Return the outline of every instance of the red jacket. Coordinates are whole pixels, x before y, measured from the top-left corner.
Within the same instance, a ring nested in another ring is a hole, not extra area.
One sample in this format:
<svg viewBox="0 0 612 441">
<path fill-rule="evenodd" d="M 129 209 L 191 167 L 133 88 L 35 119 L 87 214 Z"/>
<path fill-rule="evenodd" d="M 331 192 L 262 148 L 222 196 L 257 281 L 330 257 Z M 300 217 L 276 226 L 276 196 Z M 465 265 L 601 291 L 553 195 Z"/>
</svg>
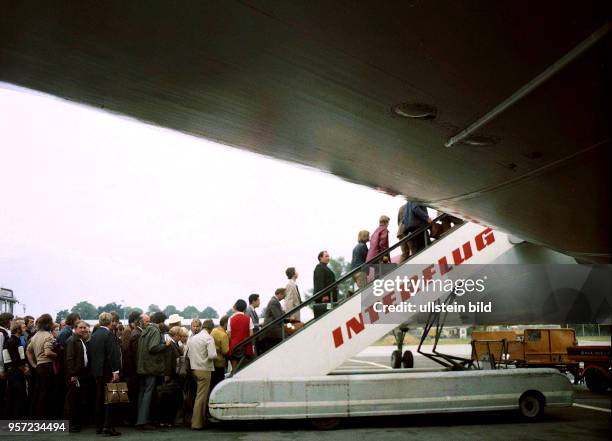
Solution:
<svg viewBox="0 0 612 441">
<path fill-rule="evenodd" d="M 368 261 L 380 253 L 389 248 L 389 238 L 388 240 L 389 232 L 386 225 L 380 225 L 373 233 L 370 237 L 370 247 L 367 256 L 366 260 Z"/>
<path fill-rule="evenodd" d="M 241 342 L 250 336 L 251 324 L 251 318 L 247 315 L 243 313 L 234 313 L 229 320 L 230 343 L 229 341 L 230 354 L 232 353 L 234 348 Z M 247 356 L 253 356 L 253 348 L 252 344 L 248 344 L 244 349 L 244 354 Z"/>
</svg>

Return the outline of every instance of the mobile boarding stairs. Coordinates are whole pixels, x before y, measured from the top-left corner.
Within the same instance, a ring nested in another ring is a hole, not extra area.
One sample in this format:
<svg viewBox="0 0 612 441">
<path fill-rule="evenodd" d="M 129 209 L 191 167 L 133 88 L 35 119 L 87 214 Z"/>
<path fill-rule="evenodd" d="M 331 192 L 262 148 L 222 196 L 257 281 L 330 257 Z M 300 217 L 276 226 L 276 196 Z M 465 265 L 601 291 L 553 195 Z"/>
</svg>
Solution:
<svg viewBox="0 0 612 441">
<path fill-rule="evenodd" d="M 258 341 L 272 326 L 283 327 L 283 340 L 262 354 L 240 360 L 231 376 L 217 385 L 210 394 L 209 409 L 213 419 L 224 420 L 296 419 L 336 419 L 340 417 L 512 409 L 519 409 L 524 416 L 532 418 L 541 415 L 544 406 L 569 406 L 572 402 L 573 391 L 567 378 L 554 369 L 458 370 L 463 362 L 442 357 L 450 362 L 447 370 L 429 370 L 423 369 L 378 371 L 374 373 L 330 374 L 342 364 L 411 318 L 413 313 L 403 312 L 400 320 L 386 320 L 383 313 L 375 313 L 370 302 L 373 298 L 388 304 L 407 301 L 417 305 L 426 302 L 449 303 L 449 294 L 443 292 L 425 293 L 389 292 L 378 298 L 373 296 L 374 280 L 419 277 L 444 278 L 452 267 L 458 268 L 463 264 L 489 264 L 515 246 L 506 234 L 474 223 L 457 223 L 450 229 L 419 252 L 396 267 L 382 266 L 382 258 L 418 235 L 426 235 L 428 226 L 423 226 L 363 265 L 353 270 L 271 323 L 265 323 L 262 329 L 239 345 L 235 350 Z M 330 304 L 324 313 L 305 323 L 302 328 L 288 336 L 283 324 L 297 311 L 311 307 L 340 287 L 352 286 L 354 275 L 360 271 L 369 273 L 368 284 L 353 294 Z M 442 215 L 433 222 L 443 220 L 446 215 Z"/>
</svg>

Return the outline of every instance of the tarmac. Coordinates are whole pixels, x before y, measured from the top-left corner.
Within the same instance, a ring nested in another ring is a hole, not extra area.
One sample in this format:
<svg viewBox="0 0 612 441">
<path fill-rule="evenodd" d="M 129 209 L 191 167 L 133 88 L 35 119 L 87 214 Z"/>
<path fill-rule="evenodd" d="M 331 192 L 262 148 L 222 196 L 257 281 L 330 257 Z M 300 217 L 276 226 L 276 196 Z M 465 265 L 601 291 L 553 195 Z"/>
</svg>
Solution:
<svg viewBox="0 0 612 441">
<path fill-rule="evenodd" d="M 119 428 L 123 435 L 114 439 L 121 440 L 173 441 L 190 440 L 280 441 L 295 440 L 349 441 L 408 440 L 428 441 L 495 440 L 503 441 L 516 439 L 540 441 L 545 440 L 609 440 L 612 432 L 610 394 L 593 394 L 583 385 L 576 385 L 575 403 L 573 407 L 546 409 L 543 418 L 536 422 L 525 422 L 517 412 L 476 412 L 472 413 L 413 415 L 389 417 L 351 418 L 343 420 L 339 428 L 327 431 L 315 430 L 308 421 L 269 421 L 241 423 L 216 423 L 202 431 L 192 431 L 186 428 L 160 429 L 145 433 L 136 431 L 132 428 Z M 396 348 L 389 346 L 372 346 L 348 361 L 338 370 L 360 369 L 377 370 L 390 368 L 390 354 Z M 17 437 L 11 439 L 60 440 L 86 441 L 103 437 L 95 434 L 93 428 L 89 428 L 78 434 Z M 443 345 L 438 349 L 456 355 L 469 355 L 469 345 Z M 415 367 L 434 367 L 435 363 L 416 353 L 416 347 L 405 346 L 415 352 Z"/>
</svg>

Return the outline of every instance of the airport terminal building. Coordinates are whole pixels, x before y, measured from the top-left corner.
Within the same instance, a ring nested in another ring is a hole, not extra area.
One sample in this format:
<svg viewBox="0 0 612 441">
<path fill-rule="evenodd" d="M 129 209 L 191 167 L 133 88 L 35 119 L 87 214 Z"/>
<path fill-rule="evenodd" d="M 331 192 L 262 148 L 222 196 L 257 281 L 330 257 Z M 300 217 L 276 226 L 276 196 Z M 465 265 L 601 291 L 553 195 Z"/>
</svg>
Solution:
<svg viewBox="0 0 612 441">
<path fill-rule="evenodd" d="M 0 288 L 0 313 L 8 312 L 13 313 L 14 305 L 17 301 L 12 290 L 5 288 Z"/>
</svg>

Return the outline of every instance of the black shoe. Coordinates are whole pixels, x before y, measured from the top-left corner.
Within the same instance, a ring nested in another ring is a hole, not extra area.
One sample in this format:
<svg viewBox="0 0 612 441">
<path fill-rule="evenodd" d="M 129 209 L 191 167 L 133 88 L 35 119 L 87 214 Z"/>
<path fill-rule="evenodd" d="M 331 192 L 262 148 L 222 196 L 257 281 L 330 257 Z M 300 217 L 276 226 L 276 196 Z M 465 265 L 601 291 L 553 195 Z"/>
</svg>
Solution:
<svg viewBox="0 0 612 441">
<path fill-rule="evenodd" d="M 120 436 L 121 434 L 121 433 L 111 428 L 112 429 L 107 429 L 103 430 L 103 434 L 106 436 Z"/>
<path fill-rule="evenodd" d="M 96 429 L 96 434 L 100 435 L 101 434 L 103 433 L 103 429 Z"/>
</svg>

